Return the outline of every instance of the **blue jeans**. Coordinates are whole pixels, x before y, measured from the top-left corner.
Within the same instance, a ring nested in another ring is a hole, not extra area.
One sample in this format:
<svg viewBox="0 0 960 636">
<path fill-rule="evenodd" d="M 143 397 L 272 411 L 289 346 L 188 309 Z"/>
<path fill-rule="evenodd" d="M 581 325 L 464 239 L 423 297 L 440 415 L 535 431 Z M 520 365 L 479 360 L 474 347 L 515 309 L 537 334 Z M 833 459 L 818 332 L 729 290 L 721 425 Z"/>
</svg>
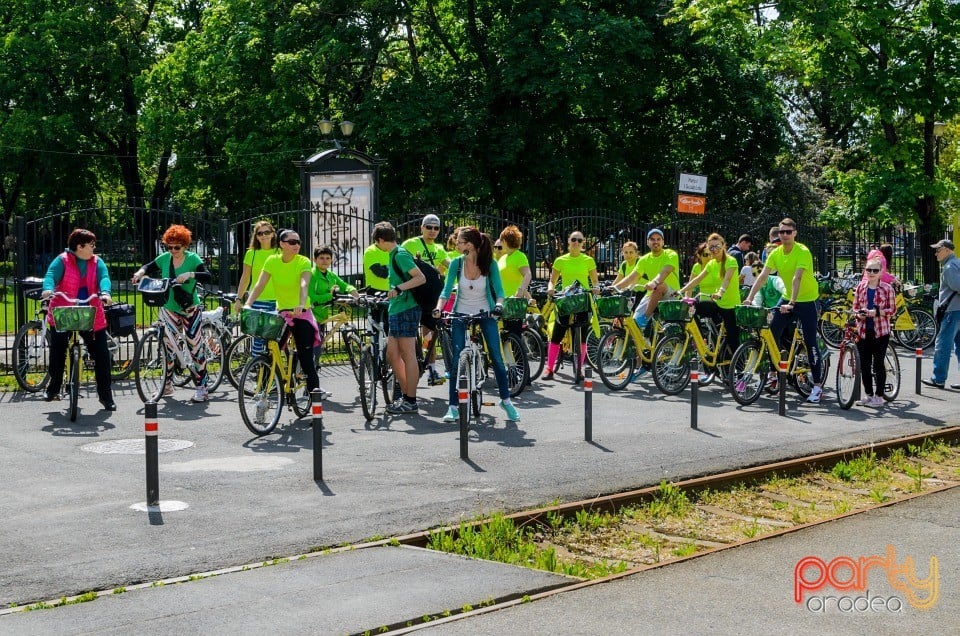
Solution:
<svg viewBox="0 0 960 636">
<path fill-rule="evenodd" d="M 795 304 L 791 314 L 782 314 L 778 309 L 774 314 L 770 327 L 775 340 L 779 343 L 786 327 L 795 317 L 799 322 L 803 339 L 809 353 L 814 383 L 818 385 L 822 383 L 822 353 L 818 348 L 817 333 L 818 313 L 816 301 L 800 302 Z M 784 300 L 777 305 L 784 304 Z"/>
<path fill-rule="evenodd" d="M 504 363 L 502 357 L 497 319 L 485 318 L 480 321 L 481 332 L 487 345 L 489 358 L 493 367 L 501 400 L 506 399 L 510 396 L 508 381 Z M 464 320 L 453 320 L 451 326 L 451 337 L 453 349 L 452 361 L 455 366 L 449 370 L 450 378 L 448 382 L 450 406 L 458 406 L 458 390 L 457 367 L 460 354 L 465 345 L 466 329 Z"/>
<path fill-rule="evenodd" d="M 933 368 L 932 381 L 945 384 L 948 375 L 951 350 L 958 346 L 956 341 L 960 327 L 960 310 L 947 312 L 941 324 L 935 342 L 935 349 L 933 359 Z"/>
</svg>

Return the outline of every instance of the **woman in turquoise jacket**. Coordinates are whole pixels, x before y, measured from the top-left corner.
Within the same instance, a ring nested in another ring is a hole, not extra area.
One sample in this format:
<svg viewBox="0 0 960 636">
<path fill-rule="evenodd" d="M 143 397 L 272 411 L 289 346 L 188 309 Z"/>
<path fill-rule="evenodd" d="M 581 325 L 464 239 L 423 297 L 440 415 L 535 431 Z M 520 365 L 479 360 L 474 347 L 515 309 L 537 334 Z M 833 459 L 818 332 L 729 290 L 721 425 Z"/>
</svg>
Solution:
<svg viewBox="0 0 960 636">
<path fill-rule="evenodd" d="M 494 316 L 481 319 L 480 326 L 497 382 L 501 407 L 506 413 L 508 421 L 520 422 L 520 416 L 511 400 L 507 376 L 502 356 L 497 317 L 501 314 L 504 294 L 498 266 L 493 261 L 491 242 L 488 235 L 481 233 L 476 227 L 466 227 L 459 232 L 456 249 L 462 254 L 451 262 L 448 269 L 444 288 L 433 313 L 437 318 L 456 285 L 458 291 L 452 312 L 463 314 L 475 314 L 485 310 Z M 454 319 L 451 326 L 452 360 L 457 361 L 465 343 L 465 321 Z M 457 386 L 453 369 L 449 384 L 449 409 L 442 421 L 454 422 L 459 420 Z"/>
</svg>

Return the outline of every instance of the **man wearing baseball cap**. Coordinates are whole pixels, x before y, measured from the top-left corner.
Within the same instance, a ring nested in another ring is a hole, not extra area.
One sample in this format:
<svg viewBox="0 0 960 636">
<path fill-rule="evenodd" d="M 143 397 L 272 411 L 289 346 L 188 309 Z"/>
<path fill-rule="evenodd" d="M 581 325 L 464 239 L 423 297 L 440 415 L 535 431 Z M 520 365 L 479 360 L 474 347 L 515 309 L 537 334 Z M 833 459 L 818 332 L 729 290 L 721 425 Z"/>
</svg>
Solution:
<svg viewBox="0 0 960 636">
<path fill-rule="evenodd" d="M 651 251 L 638 259 L 633 271 L 612 288 L 618 291 L 629 288 L 638 279 L 646 281 L 643 286 L 647 292 L 635 310 L 634 319 L 641 328 L 646 327 L 660 300 L 673 294 L 680 286 L 678 274 L 679 270 L 679 255 L 673 250 L 664 247 L 664 232 L 658 228 L 653 228 L 647 234 L 647 244 Z"/>
<path fill-rule="evenodd" d="M 417 258 L 430 264 L 439 271 L 441 275 L 445 274 L 450 261 L 442 244 L 437 240 L 442 228 L 439 217 L 434 214 L 428 214 L 423 217 L 420 236 L 409 238 L 400 245 L 417 259 Z M 428 385 L 442 384 L 444 380 L 435 369 L 436 356 L 435 339 L 437 323 L 431 311 L 424 310 L 421 319 L 421 335 L 424 346 L 427 352 Z"/>
<path fill-rule="evenodd" d="M 931 379 L 922 379 L 923 384 L 944 389 L 949 369 L 950 353 L 954 348 L 960 326 L 960 263 L 960 259 L 956 256 L 954 243 L 948 239 L 943 239 L 930 246 L 935 250 L 936 257 L 942 268 L 937 306 L 935 313 L 939 326 L 933 359 L 933 371 Z M 960 383 L 953 383 L 950 388 L 960 389 Z"/>
</svg>

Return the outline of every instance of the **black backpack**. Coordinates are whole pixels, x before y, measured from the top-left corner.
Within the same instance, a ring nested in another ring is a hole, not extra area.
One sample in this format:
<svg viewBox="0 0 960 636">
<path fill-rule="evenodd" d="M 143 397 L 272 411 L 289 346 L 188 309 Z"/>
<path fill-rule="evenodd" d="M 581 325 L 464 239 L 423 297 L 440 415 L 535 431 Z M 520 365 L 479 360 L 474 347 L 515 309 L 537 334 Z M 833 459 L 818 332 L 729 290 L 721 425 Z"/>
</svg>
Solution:
<svg viewBox="0 0 960 636">
<path fill-rule="evenodd" d="M 431 264 L 415 256 L 414 261 L 426 278 L 425 283 L 409 290 L 420 308 L 425 311 L 431 311 L 435 308 L 444 287 L 444 281 L 439 271 Z M 405 282 L 411 279 L 397 265 L 395 259 L 391 259 L 391 264 L 398 276 Z"/>
</svg>

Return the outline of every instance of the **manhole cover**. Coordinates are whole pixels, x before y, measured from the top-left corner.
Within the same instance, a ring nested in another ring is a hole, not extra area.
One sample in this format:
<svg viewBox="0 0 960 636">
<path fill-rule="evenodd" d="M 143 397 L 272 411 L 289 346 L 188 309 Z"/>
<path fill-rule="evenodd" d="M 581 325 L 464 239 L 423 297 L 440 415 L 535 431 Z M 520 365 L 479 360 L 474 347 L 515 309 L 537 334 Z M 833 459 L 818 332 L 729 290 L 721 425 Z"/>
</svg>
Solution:
<svg viewBox="0 0 960 636">
<path fill-rule="evenodd" d="M 145 440 L 141 438 L 94 442 L 81 447 L 83 451 L 102 454 L 145 454 Z M 187 440 L 169 439 L 158 439 L 158 452 L 162 453 L 182 450 L 194 446 L 193 442 Z"/>
</svg>

